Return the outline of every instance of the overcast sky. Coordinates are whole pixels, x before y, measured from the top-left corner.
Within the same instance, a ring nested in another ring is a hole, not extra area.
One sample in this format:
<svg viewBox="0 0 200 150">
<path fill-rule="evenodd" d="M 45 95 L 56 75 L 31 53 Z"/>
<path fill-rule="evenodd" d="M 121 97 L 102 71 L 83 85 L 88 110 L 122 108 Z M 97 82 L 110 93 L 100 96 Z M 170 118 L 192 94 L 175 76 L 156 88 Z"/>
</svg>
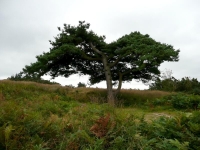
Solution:
<svg viewBox="0 0 200 150">
<path fill-rule="evenodd" d="M 161 65 L 160 70 L 163 71 L 166 69 L 172 70 L 174 77 L 178 79 L 187 76 L 197 78 L 200 82 L 200 72 L 199 68 L 200 60 L 200 2 L 199 0 L 114 0 L 32 0 L 0 0 L 0 79 L 5 79 L 21 71 L 24 66 L 36 61 L 35 55 L 36 56 L 48 51 L 51 46 L 48 41 L 53 39 L 59 33 L 57 27 L 61 27 L 62 29 L 64 23 L 74 25 L 78 25 L 79 20 L 84 20 L 91 24 L 91 29 L 99 35 L 106 35 L 106 42 L 111 42 L 128 33 L 138 31 L 144 34 L 148 34 L 157 41 L 173 45 L 175 49 L 180 49 L 180 58 L 179 62 L 166 62 Z M 87 83 L 87 77 L 79 77 L 77 74 L 67 79 L 63 78 L 57 78 L 54 80 L 64 85 L 72 84 L 77 87 L 78 82 L 82 82 Z M 138 88 L 143 89 L 148 87 L 142 84 L 142 83 L 133 82 L 123 84 L 122 88 Z M 105 87 L 105 82 L 94 86 Z"/>
</svg>

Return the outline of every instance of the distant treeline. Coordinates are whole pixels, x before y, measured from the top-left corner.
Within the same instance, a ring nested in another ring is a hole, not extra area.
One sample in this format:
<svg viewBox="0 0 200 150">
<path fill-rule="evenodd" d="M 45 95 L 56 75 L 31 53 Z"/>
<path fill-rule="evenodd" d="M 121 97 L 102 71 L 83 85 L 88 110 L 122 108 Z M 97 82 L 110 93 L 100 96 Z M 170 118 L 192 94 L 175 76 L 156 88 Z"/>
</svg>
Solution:
<svg viewBox="0 0 200 150">
<path fill-rule="evenodd" d="M 21 72 L 19 73 L 14 75 L 8 78 L 9 80 L 18 81 L 31 81 L 39 83 L 48 84 L 58 84 L 60 83 L 49 81 L 51 80 L 45 80 L 40 77 L 37 76 L 37 74 L 33 75 L 24 75 L 23 72 Z"/>
<path fill-rule="evenodd" d="M 183 92 L 187 93 L 200 95 L 200 82 L 195 78 L 185 77 L 179 80 L 173 77 L 169 77 L 171 78 L 165 78 L 163 79 L 157 78 L 153 84 L 152 82 L 149 86 L 149 89 L 152 90 L 158 90 L 174 92 Z"/>
</svg>

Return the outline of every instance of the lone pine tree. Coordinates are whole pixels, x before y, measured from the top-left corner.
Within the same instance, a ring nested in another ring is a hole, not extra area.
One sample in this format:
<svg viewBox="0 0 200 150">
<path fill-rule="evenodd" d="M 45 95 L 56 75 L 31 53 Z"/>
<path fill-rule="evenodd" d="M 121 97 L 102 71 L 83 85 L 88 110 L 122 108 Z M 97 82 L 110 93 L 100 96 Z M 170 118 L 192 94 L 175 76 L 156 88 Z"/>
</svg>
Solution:
<svg viewBox="0 0 200 150">
<path fill-rule="evenodd" d="M 89 75 L 89 80 L 91 84 L 98 83 L 102 81 L 106 81 L 107 89 L 107 99 L 109 104 L 115 105 L 116 95 L 119 93 L 122 86 L 122 82 L 126 81 L 130 81 L 133 79 L 138 79 L 141 81 L 146 82 L 150 80 L 161 73 L 157 68 L 165 61 L 178 61 L 179 50 L 175 50 L 171 45 L 161 43 L 154 40 L 148 34 L 144 35 L 139 32 L 132 32 L 129 34 L 123 36 L 114 42 L 108 43 L 105 42 L 105 36 L 100 36 L 96 34 L 91 30 L 89 30 L 90 24 L 80 20 L 78 26 L 73 26 L 65 24 L 62 30 L 59 26 L 58 29 L 61 32 L 56 36 L 54 41 L 50 41 L 51 47 L 49 52 L 45 52 L 37 57 L 37 61 L 24 68 L 23 72 L 30 75 L 32 74 L 40 76 L 48 74 L 53 77 L 61 76 L 68 77 L 73 74 Z M 113 85 L 118 83 L 118 88 L 114 90 Z"/>
</svg>

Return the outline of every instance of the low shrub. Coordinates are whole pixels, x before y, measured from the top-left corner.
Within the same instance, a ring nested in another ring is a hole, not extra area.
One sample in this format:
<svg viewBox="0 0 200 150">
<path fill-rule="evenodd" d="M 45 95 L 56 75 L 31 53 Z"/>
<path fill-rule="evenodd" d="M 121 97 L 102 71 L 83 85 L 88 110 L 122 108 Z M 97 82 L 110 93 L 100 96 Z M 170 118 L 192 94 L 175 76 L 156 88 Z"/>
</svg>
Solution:
<svg viewBox="0 0 200 150">
<path fill-rule="evenodd" d="M 196 95 L 191 95 L 183 93 L 176 93 L 178 94 L 174 94 L 166 96 L 162 98 L 157 99 L 153 101 L 152 102 L 153 105 L 158 106 L 156 105 L 164 106 L 168 105 L 169 107 L 169 105 L 176 109 L 191 109 L 196 110 L 200 108 L 200 96 Z"/>
<path fill-rule="evenodd" d="M 98 127 L 98 131 L 96 131 L 93 135 L 87 134 L 88 136 L 85 136 L 85 138 L 89 136 L 93 140 L 89 140 L 86 144 L 81 143 L 79 148 L 88 149 L 88 148 L 93 149 L 120 149 L 124 150 L 129 149 L 147 149 L 166 150 L 179 149 L 183 150 L 192 149 L 200 149 L 200 138 L 199 140 L 200 123 L 198 115 L 200 115 L 200 112 L 196 112 L 188 117 L 183 114 L 177 117 L 173 118 L 162 117 L 149 123 L 147 123 L 143 117 L 138 120 L 138 118 L 132 115 L 128 116 L 122 120 L 118 120 L 116 115 L 109 118 L 108 114 L 104 117 L 99 118 L 96 122 L 91 128 Z M 102 133 L 102 126 L 105 132 L 104 132 L 103 136 L 98 136 L 100 135 L 96 133 Z M 100 126 L 101 120 L 105 120 L 104 125 Z M 98 139 L 94 140 L 94 135 Z M 76 143 L 80 143 L 82 141 L 76 141 Z"/>
</svg>

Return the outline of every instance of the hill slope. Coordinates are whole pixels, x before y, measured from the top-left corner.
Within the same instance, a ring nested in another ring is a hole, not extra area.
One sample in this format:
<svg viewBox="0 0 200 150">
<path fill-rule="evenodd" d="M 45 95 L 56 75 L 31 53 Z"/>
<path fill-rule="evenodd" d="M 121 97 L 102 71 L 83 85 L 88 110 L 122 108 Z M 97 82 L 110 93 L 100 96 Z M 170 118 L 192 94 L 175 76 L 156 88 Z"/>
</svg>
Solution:
<svg viewBox="0 0 200 150">
<path fill-rule="evenodd" d="M 200 128 L 199 112 L 195 112 L 188 117 L 183 114 L 175 117 L 169 117 L 172 115 L 161 115 L 162 117 L 151 116 L 154 112 L 145 107 L 137 107 L 149 100 L 169 94 L 169 93 L 150 91 L 145 91 L 123 90 L 118 100 L 124 100 L 126 105 L 133 106 L 128 108 L 114 108 L 104 104 L 92 103 L 95 102 L 100 102 L 104 101 L 105 91 L 104 89 L 77 88 L 73 89 L 59 86 L 60 85 L 49 85 L 27 82 L 0 81 L 0 149 L 4 150 L 25 149 L 36 150 L 55 149 L 53 150 L 94 149 L 154 149 L 196 149 L 200 148 L 200 140 L 198 137 L 200 134 Z M 151 122 L 150 117 L 154 119 Z"/>
</svg>

